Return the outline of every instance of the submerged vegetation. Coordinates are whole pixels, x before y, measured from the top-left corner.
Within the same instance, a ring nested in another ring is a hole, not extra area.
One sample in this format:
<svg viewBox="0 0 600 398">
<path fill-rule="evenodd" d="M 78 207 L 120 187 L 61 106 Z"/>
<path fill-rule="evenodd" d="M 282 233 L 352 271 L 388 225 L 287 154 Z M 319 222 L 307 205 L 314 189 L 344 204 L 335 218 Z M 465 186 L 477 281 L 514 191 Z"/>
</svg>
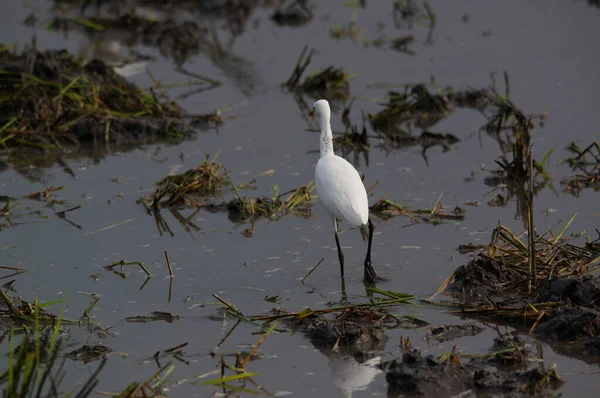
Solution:
<svg viewBox="0 0 600 398">
<path fill-rule="evenodd" d="M 596 140 L 584 149 L 582 149 L 574 142 L 570 144 L 567 148 L 574 155 L 566 160 L 572 170 L 579 173 L 569 178 L 564 179 L 561 183 L 565 185 L 568 192 L 578 197 L 583 188 L 591 188 L 595 191 L 600 190 L 600 143 Z"/>
<path fill-rule="evenodd" d="M 305 78 L 302 84 L 300 81 L 312 59 L 314 49 L 309 51 L 306 46 L 302 51 L 290 77 L 285 84 L 288 90 L 297 94 L 307 94 L 315 99 L 322 98 L 327 98 L 332 101 L 349 99 L 349 81 L 352 76 L 347 74 L 342 68 L 330 66 L 320 71 L 315 72 L 311 75 Z"/>
<path fill-rule="evenodd" d="M 434 90 L 424 84 L 417 84 L 413 85 L 406 85 L 403 92 L 393 91 L 388 93 L 388 102 L 380 104 L 385 108 L 374 114 L 368 114 L 369 120 L 375 130 L 391 133 L 398 132 L 397 126 L 406 125 L 409 132 L 412 124 L 427 129 L 452 113 L 456 107 L 461 108 L 470 108 L 482 110 L 487 106 L 487 95 L 485 90 L 459 90 L 448 88 L 441 90 L 434 88 Z"/>
<path fill-rule="evenodd" d="M 47 29 L 68 32 L 72 30 L 82 30 L 86 33 L 91 35 L 107 31 L 123 33 L 127 35 L 130 45 L 138 41 L 143 45 L 157 47 L 163 56 L 173 59 L 174 63 L 180 67 L 187 60 L 200 52 L 208 38 L 209 32 L 207 27 L 201 25 L 194 21 L 179 22 L 173 19 L 162 20 L 158 19 L 148 19 L 130 10 L 113 17 L 92 16 L 88 18 L 74 17 L 65 18 L 59 17 L 46 22 L 45 26 Z M 122 57 L 124 59 L 136 60 L 136 56 Z"/>
</svg>

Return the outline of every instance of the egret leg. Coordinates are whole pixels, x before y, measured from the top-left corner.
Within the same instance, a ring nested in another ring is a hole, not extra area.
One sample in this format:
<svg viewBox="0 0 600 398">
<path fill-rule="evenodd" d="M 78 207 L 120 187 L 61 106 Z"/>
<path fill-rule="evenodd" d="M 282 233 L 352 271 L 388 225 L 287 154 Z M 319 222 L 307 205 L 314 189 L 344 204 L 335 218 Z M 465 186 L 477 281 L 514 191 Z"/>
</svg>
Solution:
<svg viewBox="0 0 600 398">
<path fill-rule="evenodd" d="M 348 302 L 348 297 L 346 291 L 345 283 L 345 279 L 343 278 L 341 278 L 341 293 L 340 304 L 347 304 Z"/>
<path fill-rule="evenodd" d="M 333 219 L 334 227 L 335 239 L 337 247 L 338 254 L 338 258 L 340 263 L 340 269 L 342 280 L 344 277 L 344 255 L 343 255 L 339 240 L 338 234 L 338 230 L 337 221 L 335 217 Z"/>
<path fill-rule="evenodd" d="M 368 224 L 368 233 L 369 231 L 367 253 L 364 262 L 364 281 L 368 283 L 372 283 L 376 282 L 377 276 L 375 271 L 371 263 L 371 253 L 372 241 L 374 230 L 374 225 L 369 217 Z"/>
</svg>

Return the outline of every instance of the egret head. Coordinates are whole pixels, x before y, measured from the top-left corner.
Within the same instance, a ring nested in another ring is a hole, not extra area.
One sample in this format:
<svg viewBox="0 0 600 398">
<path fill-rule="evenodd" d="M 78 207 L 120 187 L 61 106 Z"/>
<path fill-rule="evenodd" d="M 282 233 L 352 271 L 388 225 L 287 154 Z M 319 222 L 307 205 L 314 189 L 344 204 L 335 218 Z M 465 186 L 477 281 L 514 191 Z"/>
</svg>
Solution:
<svg viewBox="0 0 600 398">
<path fill-rule="evenodd" d="M 322 120 L 329 120 L 331 112 L 330 111 L 330 107 L 328 101 L 324 99 L 323 99 L 316 101 L 313 105 L 313 107 L 309 115 L 316 115 Z"/>
</svg>

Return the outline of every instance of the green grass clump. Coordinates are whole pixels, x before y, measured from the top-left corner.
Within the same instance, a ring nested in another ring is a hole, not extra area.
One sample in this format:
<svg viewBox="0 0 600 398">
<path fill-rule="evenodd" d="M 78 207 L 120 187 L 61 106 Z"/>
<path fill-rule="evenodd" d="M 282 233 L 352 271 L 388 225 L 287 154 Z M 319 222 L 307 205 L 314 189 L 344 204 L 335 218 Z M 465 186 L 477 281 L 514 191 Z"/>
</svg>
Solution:
<svg viewBox="0 0 600 398">
<path fill-rule="evenodd" d="M 78 144 L 81 140 L 96 141 L 131 141 L 147 135 L 166 137 L 183 134 L 184 124 L 178 121 L 183 115 L 182 109 L 175 103 L 167 100 L 160 101 L 153 89 L 143 90 L 130 83 L 101 61 L 96 60 L 86 63 L 75 58 L 65 50 L 41 52 L 35 49 L 28 49 L 19 54 L 4 48 L 0 48 L 0 149 L 23 146 L 47 149 L 55 149 L 67 144 Z"/>
<path fill-rule="evenodd" d="M 9 351 L 5 356 L 7 359 L 0 369 L 0 387 L 2 391 L 3 397 L 33 398 L 48 397 L 62 397 L 73 396 L 81 398 L 89 396 L 97 384 L 97 376 L 105 364 L 105 360 L 100 364 L 84 384 L 76 391 L 73 387 L 70 391 L 61 386 L 65 375 L 64 367 L 65 359 L 59 361 L 62 344 L 61 336 L 63 332 L 63 317 L 48 314 L 44 308 L 54 303 L 41 304 L 36 300 L 29 302 L 21 300 L 19 305 L 13 304 L 13 299 L 4 292 L 0 292 L 6 308 L 0 311 L 0 315 L 9 322 L 9 330 L 4 334 L 8 336 Z M 21 341 L 17 342 L 18 334 L 22 335 Z"/>
<path fill-rule="evenodd" d="M 161 180 L 157 184 L 157 188 L 152 196 L 145 201 L 149 207 L 154 208 L 169 207 L 189 201 L 195 204 L 197 203 L 190 196 L 191 194 L 200 195 L 214 194 L 220 190 L 224 185 L 228 183 L 226 171 L 221 163 L 216 161 L 216 156 L 211 160 L 210 155 L 206 155 L 203 161 L 200 165 L 181 174 L 169 176 Z"/>
</svg>

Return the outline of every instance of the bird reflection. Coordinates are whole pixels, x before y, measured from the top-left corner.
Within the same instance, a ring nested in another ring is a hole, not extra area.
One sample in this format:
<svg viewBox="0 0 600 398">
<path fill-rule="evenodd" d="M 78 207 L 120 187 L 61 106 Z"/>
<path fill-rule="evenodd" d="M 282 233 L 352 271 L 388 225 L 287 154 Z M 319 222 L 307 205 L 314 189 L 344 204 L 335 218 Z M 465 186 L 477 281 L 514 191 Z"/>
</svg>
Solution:
<svg viewBox="0 0 600 398">
<path fill-rule="evenodd" d="M 357 391 L 365 391 L 379 373 L 383 373 L 379 366 L 382 358 L 374 353 L 385 349 L 388 338 L 385 334 L 381 334 L 381 338 L 362 343 L 357 344 L 337 346 L 337 343 L 332 349 L 330 345 L 326 345 L 321 341 L 312 341 L 314 346 L 324 355 L 328 358 L 328 364 L 330 369 L 333 382 L 340 392 L 340 396 L 347 398 L 352 397 L 353 393 Z"/>
<path fill-rule="evenodd" d="M 372 358 L 361 363 L 351 356 L 333 355 L 329 357 L 329 365 L 334 383 L 340 392 L 342 397 L 346 398 L 350 398 L 355 391 L 363 391 L 367 389 L 369 385 L 381 371 L 378 366 L 381 359 L 379 356 Z"/>
</svg>

